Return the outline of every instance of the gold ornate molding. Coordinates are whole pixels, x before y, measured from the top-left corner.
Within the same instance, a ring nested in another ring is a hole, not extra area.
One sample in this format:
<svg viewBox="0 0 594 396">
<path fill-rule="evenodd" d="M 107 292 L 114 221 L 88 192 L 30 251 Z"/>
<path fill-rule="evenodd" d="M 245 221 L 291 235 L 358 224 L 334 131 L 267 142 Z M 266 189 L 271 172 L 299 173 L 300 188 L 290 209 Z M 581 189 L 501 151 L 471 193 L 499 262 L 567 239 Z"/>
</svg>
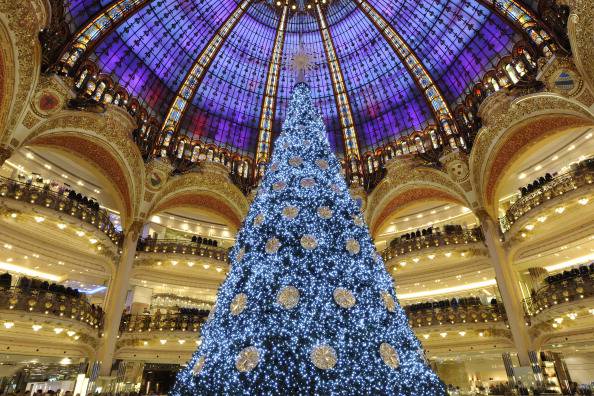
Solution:
<svg viewBox="0 0 594 396">
<path fill-rule="evenodd" d="M 420 200 L 443 200 L 458 203 L 465 206 L 470 207 L 461 188 L 453 182 L 445 172 L 422 165 L 414 157 L 399 157 L 390 161 L 386 165 L 388 173 L 384 180 L 372 191 L 367 200 L 366 218 L 371 229 L 372 235 L 377 232 L 382 223 L 399 207 Z"/>
<path fill-rule="evenodd" d="M 42 1 L 36 0 L 23 1 L 5 0 L 0 0 L 0 13 L 8 22 L 6 29 L 11 32 L 11 42 L 2 44 L 13 50 L 16 55 L 14 62 L 13 75 L 2 77 L 14 82 L 15 90 L 11 99 L 12 106 L 2 108 L 10 111 L 7 125 L 0 125 L 0 142 L 6 143 L 11 141 L 11 132 L 17 125 L 29 101 L 28 99 L 31 95 L 37 83 L 41 59 L 41 51 L 38 38 L 38 33 L 46 22 L 47 17 L 46 12 L 47 10 Z M 18 67 L 18 73 L 15 72 Z"/>
<path fill-rule="evenodd" d="M 501 92 L 487 99 L 485 104 L 481 108 L 479 113 L 483 121 L 483 125 L 478 134 L 472 149 L 469 160 L 470 170 L 470 178 L 475 188 L 480 206 L 487 208 L 491 215 L 495 217 L 495 210 L 493 204 L 494 199 L 493 194 L 496 190 L 497 179 L 510 164 L 520 150 L 539 141 L 543 138 L 564 129 L 587 125 L 594 125 L 594 116 L 587 107 L 575 100 L 552 93 L 540 93 L 517 97 Z M 493 181 L 492 172 L 497 176 Z"/>
</svg>

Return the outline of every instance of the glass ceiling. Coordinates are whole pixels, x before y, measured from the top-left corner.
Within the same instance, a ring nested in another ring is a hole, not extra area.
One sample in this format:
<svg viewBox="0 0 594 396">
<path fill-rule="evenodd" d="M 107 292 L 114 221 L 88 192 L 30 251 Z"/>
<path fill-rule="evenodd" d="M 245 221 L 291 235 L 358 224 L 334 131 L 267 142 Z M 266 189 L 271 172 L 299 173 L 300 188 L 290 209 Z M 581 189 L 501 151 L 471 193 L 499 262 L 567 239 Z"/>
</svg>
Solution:
<svg viewBox="0 0 594 396">
<path fill-rule="evenodd" d="M 163 121 L 189 70 L 211 39 L 238 6 L 240 0 L 149 0 L 146 4 L 100 38 L 89 55 L 103 73 L 109 75 L 147 108 L 152 115 Z M 355 0 L 335 0 L 323 9 L 346 89 L 361 153 L 437 122 L 422 92 L 382 32 L 377 29 Z M 275 39 L 281 17 L 280 9 L 264 1 L 254 1 L 229 33 L 204 75 L 180 123 L 180 131 L 192 137 L 246 153 L 255 154 L 266 86 Z M 367 0 L 403 39 L 421 61 L 451 107 L 465 96 L 465 92 L 502 58 L 510 53 L 514 44 L 522 38 L 500 14 L 494 12 L 480 0 Z M 300 39 L 313 61 L 307 76 L 315 101 L 325 120 L 331 143 L 339 154 L 344 150 L 335 92 L 316 12 L 312 10 L 307 13 L 289 13 L 283 43 L 273 126 L 273 135 L 279 132 L 295 77 L 290 61 L 300 48 Z M 69 0 L 70 27 L 75 33 L 107 7 L 117 2 L 113 0 Z"/>
</svg>

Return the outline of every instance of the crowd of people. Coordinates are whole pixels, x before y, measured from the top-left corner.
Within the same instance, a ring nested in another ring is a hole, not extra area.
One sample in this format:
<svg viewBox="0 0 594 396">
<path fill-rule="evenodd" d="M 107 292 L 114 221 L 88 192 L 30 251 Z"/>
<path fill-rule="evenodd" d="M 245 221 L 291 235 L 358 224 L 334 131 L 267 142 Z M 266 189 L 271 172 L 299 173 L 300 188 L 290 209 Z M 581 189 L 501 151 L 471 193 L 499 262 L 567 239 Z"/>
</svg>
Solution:
<svg viewBox="0 0 594 396">
<path fill-rule="evenodd" d="M 199 244 L 204 244 L 202 245 L 217 247 L 218 245 L 218 241 L 216 240 L 200 237 L 202 236 L 194 236 L 196 235 L 192 236 L 191 241 L 192 242 Z"/>
<path fill-rule="evenodd" d="M 485 305 L 479 297 L 473 297 L 451 298 L 453 299 L 419 303 L 409 305 L 404 308 L 410 312 L 415 312 L 423 310 L 431 309 L 435 309 L 437 308 L 441 309 L 476 306 Z M 490 301 L 490 305 L 495 306 L 498 304 L 496 298 L 492 298 Z"/>
<path fill-rule="evenodd" d="M 560 282 L 568 280 L 575 279 L 579 277 L 587 277 L 594 274 L 594 261 L 588 265 L 584 265 L 552 275 L 546 277 L 545 282 L 550 285 Z"/>
<path fill-rule="evenodd" d="M 464 231 L 464 227 L 461 225 L 450 224 L 446 224 L 441 227 L 430 227 L 422 229 L 418 229 L 415 231 L 401 235 L 398 237 L 393 239 L 390 243 L 392 247 L 401 242 L 434 235 L 442 235 L 440 234 L 450 235 L 460 233 Z"/>
<path fill-rule="evenodd" d="M 556 174 L 551 175 L 550 173 L 546 173 L 545 175 L 540 177 L 536 179 L 531 183 L 525 186 L 520 188 L 520 194 L 522 197 L 527 195 L 540 188 L 548 183 L 553 180 L 554 176 L 556 176 Z"/>
</svg>

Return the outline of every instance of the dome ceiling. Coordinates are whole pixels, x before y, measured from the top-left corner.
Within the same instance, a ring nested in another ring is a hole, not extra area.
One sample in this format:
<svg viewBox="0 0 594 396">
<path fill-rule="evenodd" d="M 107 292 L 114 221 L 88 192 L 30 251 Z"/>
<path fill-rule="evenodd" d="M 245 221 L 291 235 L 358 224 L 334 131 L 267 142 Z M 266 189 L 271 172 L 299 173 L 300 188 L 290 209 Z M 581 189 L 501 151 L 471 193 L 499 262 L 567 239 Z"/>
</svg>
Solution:
<svg viewBox="0 0 594 396">
<path fill-rule="evenodd" d="M 503 57 L 509 55 L 522 36 L 504 16 L 487 5 L 487 0 L 335 0 L 328 4 L 317 4 L 312 0 L 308 12 L 292 12 L 290 4 L 285 14 L 283 3 L 261 1 L 213 0 L 69 0 L 70 25 L 73 32 L 78 32 L 100 13 L 116 3 L 129 3 L 127 8 L 114 12 L 112 19 L 117 21 L 101 32 L 86 55 L 97 64 L 102 74 L 109 75 L 161 122 L 167 119 L 172 104 L 197 59 L 206 59 L 196 81 L 195 95 L 190 95 L 175 124 L 182 134 L 246 153 L 257 152 L 260 131 L 266 128 L 265 115 L 273 117 L 272 132 L 278 133 L 296 77 L 291 61 L 302 45 L 313 60 L 307 77 L 317 105 L 324 117 L 331 143 L 339 154 L 344 152 L 343 135 L 351 122 L 361 153 L 435 123 L 435 113 L 422 90 L 391 44 L 386 30 L 382 31 L 360 4 L 368 4 L 397 33 L 420 62 L 451 108 L 462 98 L 466 91 Z M 340 120 L 338 107 L 350 109 L 351 118 Z"/>
</svg>

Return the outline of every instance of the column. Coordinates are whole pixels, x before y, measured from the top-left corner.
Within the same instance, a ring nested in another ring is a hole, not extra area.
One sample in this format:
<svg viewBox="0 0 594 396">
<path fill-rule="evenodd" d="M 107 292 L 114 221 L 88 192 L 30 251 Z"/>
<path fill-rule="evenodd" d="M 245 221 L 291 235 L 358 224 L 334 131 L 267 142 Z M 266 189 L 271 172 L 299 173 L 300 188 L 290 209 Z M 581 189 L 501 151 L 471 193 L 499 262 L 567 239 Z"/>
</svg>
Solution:
<svg viewBox="0 0 594 396">
<path fill-rule="evenodd" d="M 477 212 L 491 261 L 495 271 L 497 283 L 506 312 L 508 322 L 512 335 L 514 344 L 517 350 L 519 360 L 521 367 L 529 367 L 531 364 L 529 357 L 529 352 L 531 349 L 531 345 L 522 305 L 522 297 L 517 276 L 513 269 L 509 258 L 508 253 L 502 243 L 499 228 L 496 222 L 484 211 Z"/>
<path fill-rule="evenodd" d="M 138 239 L 144 223 L 140 221 L 134 221 L 126 231 L 122 247 L 122 251 L 116 271 L 110 282 L 104 312 L 105 310 L 104 328 L 102 341 L 97 354 L 97 359 L 101 364 L 100 375 L 105 376 L 110 375 L 111 368 L 115 350 L 120 323 L 128 290 L 133 267 Z"/>
</svg>

